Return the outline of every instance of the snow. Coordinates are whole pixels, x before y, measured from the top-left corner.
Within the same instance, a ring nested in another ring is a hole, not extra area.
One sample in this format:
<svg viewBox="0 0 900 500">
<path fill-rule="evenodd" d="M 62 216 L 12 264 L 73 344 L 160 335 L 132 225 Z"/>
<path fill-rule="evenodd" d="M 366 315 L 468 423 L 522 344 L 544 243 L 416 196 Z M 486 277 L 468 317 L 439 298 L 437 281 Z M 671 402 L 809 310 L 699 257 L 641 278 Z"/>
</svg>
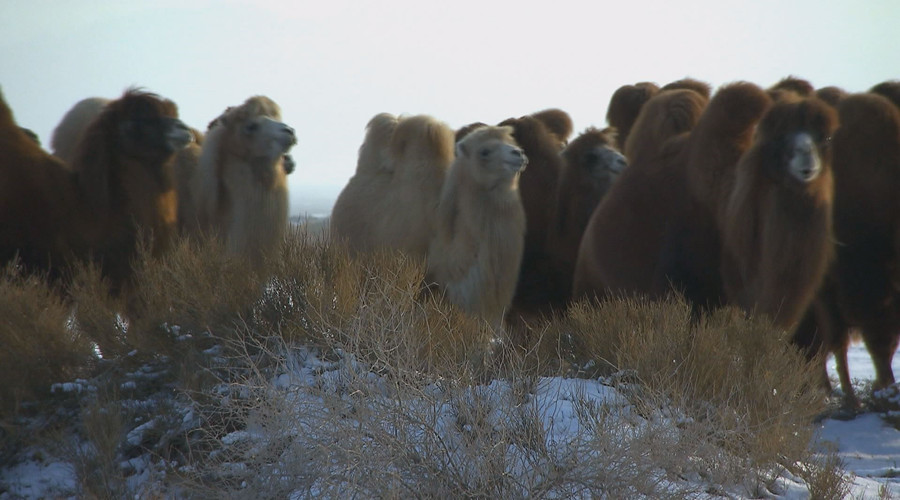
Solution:
<svg viewBox="0 0 900 500">
<path fill-rule="evenodd" d="M 847 469 L 861 477 L 878 478 L 900 478 L 900 432 L 884 423 L 881 418 L 873 414 L 864 414 L 850 421 L 829 420 L 821 427 L 821 439 L 835 443 Z"/>
<path fill-rule="evenodd" d="M 0 494 L 0 498 L 7 499 L 30 498 L 52 498 L 62 491 L 74 491 L 76 483 L 75 475 L 70 465 L 60 462 L 46 462 L 36 459 L 31 459 L 3 470 L 0 474 L 0 488 L 7 489 Z"/>
<path fill-rule="evenodd" d="M 462 397 L 473 398 L 491 411 L 487 417 L 488 423 L 496 428 L 512 425 L 517 411 L 540 416 L 545 432 L 541 439 L 560 460 L 587 459 L 571 451 L 592 431 L 585 427 L 585 404 L 602 406 L 621 423 L 615 431 L 617 440 L 628 441 L 662 426 L 677 435 L 680 416 L 661 411 L 655 416 L 638 415 L 620 392 L 622 386 L 606 380 L 539 378 L 525 395 L 516 391 L 507 381 L 496 381 L 467 390 Z M 853 479 L 849 498 L 878 498 L 885 484 L 893 498 L 900 498 L 900 431 L 886 424 L 878 414 L 866 413 L 848 421 L 828 419 L 818 424 L 820 443 L 832 443 L 843 462 L 843 468 Z M 347 356 L 341 361 L 325 361 L 305 349 L 289 360 L 288 369 L 271 379 L 271 390 L 280 392 L 299 413 L 322 404 L 308 389 L 313 386 L 323 394 L 337 394 L 349 401 L 359 397 L 359 380 L 363 381 L 367 390 L 366 396 L 382 408 L 395 404 L 390 384 Z M 33 450 L 16 463 L 0 467 L 0 500 L 24 498 L 76 498 L 77 488 L 75 472 L 70 464 L 51 458 L 42 450 Z M 448 442 L 462 442 L 461 434 L 472 431 L 471 424 L 460 419 L 445 388 L 436 382 L 423 391 L 432 404 L 438 401 L 433 416 L 439 438 Z M 767 497 L 790 500 L 809 498 L 809 492 L 802 480 L 785 471 L 778 471 L 763 493 L 748 491 L 740 485 L 724 486 L 718 493 L 731 498 L 750 498 L 761 494 Z M 129 485 L 133 491 L 141 491 L 144 485 L 160 478 L 160 469 L 147 454 L 122 461 L 121 468 L 129 473 Z M 704 497 L 719 485 L 707 485 L 701 473 L 687 466 L 681 479 L 666 487 L 675 492 L 694 491 L 691 496 Z M 224 450 L 233 445 L 261 449 L 268 437 L 260 429 L 249 427 L 229 433 L 220 438 Z M 851 375 L 859 382 L 874 379 L 874 374 L 868 354 L 861 345 L 853 345 L 849 355 Z M 520 464 L 512 473 L 524 477 L 526 481 L 541 481 L 540 477 L 528 477 L 530 456 L 527 447 L 510 445 L 506 452 L 511 462 Z M 158 423 L 154 418 L 131 430 L 125 442 L 136 447 Z M 222 474 L 247 475 L 247 464 L 236 461 L 222 464 Z M 57 384 L 57 390 L 83 392 L 91 389 L 86 381 L 80 381 Z M 302 497 L 327 486 L 315 483 L 306 490 L 293 492 L 288 497 Z M 186 426 L 197 421 L 193 410 L 184 407 L 182 420 Z M 152 367 L 143 367 L 134 374 L 135 379 L 150 377 L 157 371 Z M 394 429 L 408 432 L 420 446 L 426 437 L 412 429 Z M 664 471 L 658 470 L 660 484 L 668 485 Z M 248 396 L 245 388 L 237 390 L 236 398 Z M 900 374 L 900 361 L 895 359 L 894 370 Z M 380 425 L 404 425 L 385 420 Z M 834 362 L 829 362 L 829 369 L 834 376 Z M 420 403 L 404 401 L 410 408 Z M 224 387 L 222 397 L 231 397 Z M 450 456 L 449 461 L 463 458 Z"/>
</svg>

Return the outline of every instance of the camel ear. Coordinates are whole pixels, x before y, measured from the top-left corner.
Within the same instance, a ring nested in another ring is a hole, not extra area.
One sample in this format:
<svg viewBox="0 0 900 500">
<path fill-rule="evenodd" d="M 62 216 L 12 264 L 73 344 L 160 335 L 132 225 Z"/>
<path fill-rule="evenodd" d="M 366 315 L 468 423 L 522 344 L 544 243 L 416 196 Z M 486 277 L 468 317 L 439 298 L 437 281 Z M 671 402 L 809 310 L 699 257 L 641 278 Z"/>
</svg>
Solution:
<svg viewBox="0 0 900 500">
<path fill-rule="evenodd" d="M 210 122 L 207 126 L 207 132 L 208 132 L 218 125 L 226 126 L 229 120 L 228 115 L 233 108 L 234 107 L 230 106 L 221 114 Z"/>
<path fill-rule="evenodd" d="M 510 135 L 514 135 L 513 134 L 515 130 L 513 126 L 511 125 L 505 125 L 498 127 Z"/>
</svg>

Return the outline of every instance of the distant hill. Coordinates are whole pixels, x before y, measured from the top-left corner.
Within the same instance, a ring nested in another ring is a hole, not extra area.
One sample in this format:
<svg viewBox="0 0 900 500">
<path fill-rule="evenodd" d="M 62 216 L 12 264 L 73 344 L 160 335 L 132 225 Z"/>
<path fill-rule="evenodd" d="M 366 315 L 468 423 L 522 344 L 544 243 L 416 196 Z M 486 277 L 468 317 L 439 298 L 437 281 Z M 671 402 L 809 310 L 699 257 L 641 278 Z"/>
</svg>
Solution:
<svg viewBox="0 0 900 500">
<path fill-rule="evenodd" d="M 323 218 L 327 216 L 331 213 L 333 206 L 338 195 L 343 188 L 343 185 L 319 185 L 315 186 L 290 186 L 290 208 L 289 212 L 292 219 L 308 216 L 318 218 Z"/>
</svg>

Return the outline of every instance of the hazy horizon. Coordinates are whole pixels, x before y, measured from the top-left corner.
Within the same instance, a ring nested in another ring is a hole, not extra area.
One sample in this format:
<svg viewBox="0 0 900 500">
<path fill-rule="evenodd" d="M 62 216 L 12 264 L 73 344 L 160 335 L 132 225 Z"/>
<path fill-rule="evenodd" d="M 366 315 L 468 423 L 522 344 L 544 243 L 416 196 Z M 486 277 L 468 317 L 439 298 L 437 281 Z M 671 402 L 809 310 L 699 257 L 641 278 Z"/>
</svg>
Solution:
<svg viewBox="0 0 900 500">
<path fill-rule="evenodd" d="M 459 0 L 451 4 L 407 1 L 349 2 L 210 0 L 113 1 L 109 0 L 12 0 L 0 3 L 0 86 L 20 125 L 33 129 L 47 148 L 53 128 L 72 105 L 87 96 L 118 97 L 127 87 L 138 86 L 176 101 L 186 124 L 201 129 L 224 109 L 257 94 L 268 95 L 281 105 L 284 121 L 296 129 L 300 143 L 291 151 L 298 165 L 290 180 L 292 215 L 331 203 L 353 172 L 365 125 L 375 113 L 430 114 L 454 127 L 477 121 L 492 123 L 553 106 L 566 110 L 574 120 L 576 133 L 590 126 L 605 126 L 606 105 L 614 90 L 623 84 L 650 80 L 661 84 L 690 75 L 716 86 L 743 79 L 767 86 L 790 74 L 805 78 L 818 87 L 835 85 L 852 92 L 864 91 L 880 81 L 899 78 L 900 1 L 818 1 L 733 3 L 708 0 L 677 3 L 655 0 L 635 4 L 563 1 L 548 4 Z"/>
</svg>

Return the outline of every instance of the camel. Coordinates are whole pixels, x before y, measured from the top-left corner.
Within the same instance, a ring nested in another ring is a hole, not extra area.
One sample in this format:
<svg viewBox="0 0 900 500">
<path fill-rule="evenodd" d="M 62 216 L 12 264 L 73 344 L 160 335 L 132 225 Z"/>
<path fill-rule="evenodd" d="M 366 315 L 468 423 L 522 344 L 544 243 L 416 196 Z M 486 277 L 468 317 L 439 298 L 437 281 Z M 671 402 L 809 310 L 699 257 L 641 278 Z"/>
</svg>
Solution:
<svg viewBox="0 0 900 500">
<path fill-rule="evenodd" d="M 832 107 L 818 98 L 783 98 L 772 106 L 758 124 L 752 146 L 742 156 L 735 169 L 734 182 L 722 222 L 723 255 L 722 260 L 722 275 L 728 299 L 747 311 L 768 315 L 778 327 L 794 329 L 822 284 L 833 254 L 832 207 L 834 188 L 831 167 L 831 139 L 837 126 L 837 116 Z"/>
<path fill-rule="evenodd" d="M 512 302 L 523 254 L 526 220 L 518 190 L 519 175 L 528 160 L 512 136 L 512 126 L 493 127 L 485 126 L 472 131 L 456 145 L 456 156 L 441 192 L 434 235 L 429 246 L 426 279 L 440 289 L 446 299 L 468 313 L 483 319 L 496 328 L 501 328 L 505 312 Z"/>
<path fill-rule="evenodd" d="M 454 132 L 446 124 L 427 115 L 405 116 L 397 117 L 388 113 L 382 113 L 372 118 L 368 124 L 366 137 L 361 147 L 356 171 L 337 199 L 331 217 L 331 237 L 346 242 L 353 253 L 370 252 L 380 248 L 396 249 L 417 258 L 425 259 L 434 227 L 438 202 L 445 177 L 454 157 Z"/>
<path fill-rule="evenodd" d="M 1 188 L 0 258 L 5 262 L 17 255 L 26 268 L 50 273 L 51 278 L 60 278 L 70 263 L 93 258 L 117 294 L 128 286 L 133 275 L 132 262 L 144 237 L 150 237 L 150 253 L 159 256 L 170 247 L 175 230 L 177 204 L 173 176 L 175 154 L 192 141 L 188 128 L 178 118 L 176 104 L 154 94 L 130 88 L 119 99 L 109 102 L 84 131 L 69 165 L 45 153 L 14 124 L 11 112 L 4 102 L 0 128 L 3 138 L 4 161 L 0 164 Z"/>
<path fill-rule="evenodd" d="M 873 389 L 877 390 L 896 383 L 890 363 L 900 341 L 900 295 L 897 285 L 900 281 L 900 222 L 895 194 L 900 187 L 900 110 L 883 94 L 871 92 L 846 96 L 838 103 L 839 125 L 833 140 L 834 201 L 833 208 L 835 261 L 814 304 L 794 334 L 794 341 L 812 357 L 823 352 L 834 353 L 846 404 L 858 406 L 847 368 L 847 352 L 852 328 L 858 329 L 872 358 L 877 373 Z"/>
<path fill-rule="evenodd" d="M 628 160 L 629 164 L 606 194 L 589 219 L 579 247 L 572 287 L 573 299 L 600 298 L 622 295 L 647 295 L 657 297 L 669 292 L 669 282 L 659 286 L 657 273 L 671 217 L 679 217 L 687 186 L 683 173 L 687 159 L 687 136 L 698 122 L 708 100 L 693 90 L 680 89 L 658 93 L 643 106 L 627 142 L 635 151 Z"/>
<path fill-rule="evenodd" d="M 266 96 L 252 96 L 239 106 L 229 108 L 211 123 L 206 133 L 196 172 L 191 183 L 197 214 L 185 218 L 195 220 L 187 225 L 195 231 L 212 233 L 223 240 L 229 253 L 246 258 L 252 266 L 259 266 L 277 253 L 288 225 L 288 194 L 285 162 L 292 162 L 285 157 L 298 140 L 293 129 L 281 122 L 280 107 Z"/>
<path fill-rule="evenodd" d="M 585 229 L 592 214 L 614 182 L 627 166 L 626 158 L 618 150 L 615 128 L 598 129 L 591 127 L 582 133 L 566 147 L 562 154 L 564 162 L 552 210 L 553 214 L 547 235 L 547 254 L 551 264 L 550 306 L 555 310 L 561 310 L 566 307 L 571 297 L 573 278 L 578 251 Z"/>
</svg>

